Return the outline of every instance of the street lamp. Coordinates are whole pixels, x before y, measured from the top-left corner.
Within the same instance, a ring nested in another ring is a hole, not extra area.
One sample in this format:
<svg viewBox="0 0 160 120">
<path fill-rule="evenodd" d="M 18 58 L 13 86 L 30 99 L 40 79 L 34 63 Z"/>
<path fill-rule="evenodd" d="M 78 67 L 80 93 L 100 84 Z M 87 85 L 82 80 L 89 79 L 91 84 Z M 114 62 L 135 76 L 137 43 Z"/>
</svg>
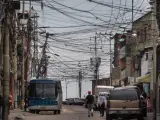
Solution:
<svg viewBox="0 0 160 120">
<path fill-rule="evenodd" d="M 133 31 L 132 35 L 133 37 L 137 37 L 136 31 Z"/>
</svg>

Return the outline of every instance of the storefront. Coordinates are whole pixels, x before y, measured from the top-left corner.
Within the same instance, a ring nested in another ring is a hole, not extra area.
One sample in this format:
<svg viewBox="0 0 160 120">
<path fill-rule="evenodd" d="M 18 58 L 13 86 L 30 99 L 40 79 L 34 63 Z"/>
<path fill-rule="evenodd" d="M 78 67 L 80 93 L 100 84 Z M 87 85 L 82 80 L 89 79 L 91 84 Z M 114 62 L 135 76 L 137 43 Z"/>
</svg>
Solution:
<svg viewBox="0 0 160 120">
<path fill-rule="evenodd" d="M 153 99 L 152 101 L 153 97 L 153 91 L 151 89 L 151 74 L 147 74 L 141 77 L 138 77 L 136 80 L 136 82 L 143 85 L 143 89 L 147 95 L 147 97 L 150 97 L 149 102 L 151 105 L 151 109 L 150 109 L 152 112 L 153 108 L 152 110 L 153 104 Z"/>
<path fill-rule="evenodd" d="M 145 92 L 147 95 L 147 96 L 151 96 L 151 92 L 150 85 L 151 75 L 149 74 L 147 74 L 141 77 L 136 78 L 136 82 L 138 83 L 142 83 L 143 84 L 143 88 Z"/>
</svg>

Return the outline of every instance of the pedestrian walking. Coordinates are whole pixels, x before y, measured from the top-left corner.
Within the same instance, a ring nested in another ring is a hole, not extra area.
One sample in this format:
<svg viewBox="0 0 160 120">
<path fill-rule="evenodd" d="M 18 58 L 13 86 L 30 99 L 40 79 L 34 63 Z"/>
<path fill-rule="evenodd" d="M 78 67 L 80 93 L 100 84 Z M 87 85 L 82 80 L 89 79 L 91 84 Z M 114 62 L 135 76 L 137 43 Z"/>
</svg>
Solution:
<svg viewBox="0 0 160 120">
<path fill-rule="evenodd" d="M 93 116 L 93 107 L 94 101 L 94 97 L 95 96 L 91 95 L 91 91 L 88 91 L 88 95 L 86 97 L 86 102 L 88 109 L 88 117 Z"/>
<path fill-rule="evenodd" d="M 104 112 L 105 108 L 106 100 L 105 94 L 101 93 L 99 96 L 99 102 L 98 100 L 99 104 L 100 117 L 103 117 L 104 116 Z"/>
</svg>

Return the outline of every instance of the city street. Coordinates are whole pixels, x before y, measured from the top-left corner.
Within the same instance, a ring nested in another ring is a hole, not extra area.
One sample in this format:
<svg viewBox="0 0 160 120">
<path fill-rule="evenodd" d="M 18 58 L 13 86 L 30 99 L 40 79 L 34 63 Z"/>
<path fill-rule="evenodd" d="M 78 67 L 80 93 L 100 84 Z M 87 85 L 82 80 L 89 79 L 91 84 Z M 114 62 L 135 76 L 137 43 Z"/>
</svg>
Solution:
<svg viewBox="0 0 160 120">
<path fill-rule="evenodd" d="M 85 107 L 79 106 L 63 106 L 63 109 L 61 114 L 59 115 L 54 115 L 51 113 L 41 112 L 43 113 L 37 114 L 33 114 L 26 112 L 22 112 L 19 110 L 17 110 L 11 111 L 9 118 L 9 120 L 14 120 L 14 117 L 20 115 L 24 114 L 23 115 L 25 116 L 25 120 L 105 120 L 105 117 L 101 117 L 99 116 L 99 112 L 95 112 L 93 117 L 88 118 L 87 115 L 87 109 L 83 108 Z M 152 115 L 150 114 L 148 114 L 148 118 L 145 120 L 152 120 Z"/>
</svg>

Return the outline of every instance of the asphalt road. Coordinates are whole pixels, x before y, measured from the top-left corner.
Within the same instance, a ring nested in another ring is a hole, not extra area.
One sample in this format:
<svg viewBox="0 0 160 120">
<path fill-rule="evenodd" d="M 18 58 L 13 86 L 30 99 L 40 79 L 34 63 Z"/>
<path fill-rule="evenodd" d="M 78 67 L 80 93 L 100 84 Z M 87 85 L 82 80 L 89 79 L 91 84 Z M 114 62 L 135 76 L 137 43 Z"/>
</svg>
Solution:
<svg viewBox="0 0 160 120">
<path fill-rule="evenodd" d="M 61 114 L 55 115 L 54 116 L 53 112 L 42 112 L 39 114 L 34 114 L 26 112 L 16 111 L 11 111 L 10 115 L 10 119 L 8 120 L 14 120 L 14 117 L 20 115 L 24 115 L 25 119 L 26 120 L 105 120 L 105 115 L 104 117 L 100 117 L 99 112 L 94 112 L 94 116 L 89 118 L 88 119 L 87 113 L 87 109 L 86 109 L 82 106 L 63 106 L 63 109 Z M 146 120 L 152 120 L 151 114 Z M 134 118 L 133 120 L 135 120 Z"/>
</svg>

